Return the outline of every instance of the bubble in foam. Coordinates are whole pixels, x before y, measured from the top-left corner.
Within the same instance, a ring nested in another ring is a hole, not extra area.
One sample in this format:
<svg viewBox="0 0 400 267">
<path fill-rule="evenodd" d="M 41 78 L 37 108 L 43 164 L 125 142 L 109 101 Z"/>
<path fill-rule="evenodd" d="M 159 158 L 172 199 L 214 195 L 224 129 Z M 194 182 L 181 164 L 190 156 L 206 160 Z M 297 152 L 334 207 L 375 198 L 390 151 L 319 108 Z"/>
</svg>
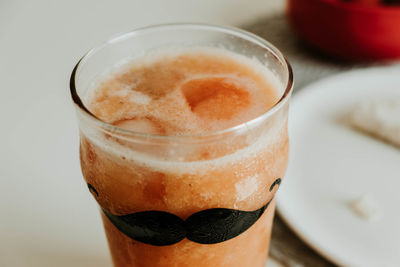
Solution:
<svg viewBox="0 0 400 267">
<path fill-rule="evenodd" d="M 132 91 L 129 97 L 129 101 L 136 104 L 144 105 L 148 105 L 151 101 L 152 99 L 148 96 L 142 93 L 136 91 Z"/>
<path fill-rule="evenodd" d="M 246 199 L 252 195 L 258 188 L 258 177 L 259 176 L 255 175 L 247 178 L 238 182 L 235 186 L 236 192 L 236 198 L 238 202 Z"/>
<path fill-rule="evenodd" d="M 124 129 L 136 132 L 146 133 L 153 134 L 165 134 L 166 130 L 165 129 L 162 125 L 152 118 L 150 117 L 138 117 L 136 118 L 132 118 L 119 121 L 113 124 L 117 126 Z"/>
</svg>

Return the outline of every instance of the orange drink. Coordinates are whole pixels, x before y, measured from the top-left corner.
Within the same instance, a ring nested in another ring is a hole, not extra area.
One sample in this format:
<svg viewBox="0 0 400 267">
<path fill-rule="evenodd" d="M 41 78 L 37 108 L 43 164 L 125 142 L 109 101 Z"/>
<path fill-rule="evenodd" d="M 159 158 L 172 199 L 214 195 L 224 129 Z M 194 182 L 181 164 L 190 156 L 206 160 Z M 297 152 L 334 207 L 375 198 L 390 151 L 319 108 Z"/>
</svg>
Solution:
<svg viewBox="0 0 400 267">
<path fill-rule="evenodd" d="M 114 265 L 118 267 L 135 266 L 238 266 L 264 267 L 267 257 L 275 205 L 274 196 L 284 175 L 288 159 L 287 108 L 292 86 L 292 75 L 290 67 L 279 51 L 265 41 L 245 32 L 213 26 L 178 24 L 152 27 L 118 37 L 91 51 L 78 63 L 71 77 L 71 93 L 77 108 L 81 136 L 80 153 L 82 172 L 89 189 L 99 205 Z"/>
</svg>

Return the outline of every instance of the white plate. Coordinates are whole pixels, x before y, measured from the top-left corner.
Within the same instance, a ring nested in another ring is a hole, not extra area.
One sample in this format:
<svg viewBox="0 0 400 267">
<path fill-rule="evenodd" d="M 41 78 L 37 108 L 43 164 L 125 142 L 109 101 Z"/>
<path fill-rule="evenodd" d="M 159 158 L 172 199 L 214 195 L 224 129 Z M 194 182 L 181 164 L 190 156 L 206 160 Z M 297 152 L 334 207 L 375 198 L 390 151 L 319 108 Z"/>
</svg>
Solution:
<svg viewBox="0 0 400 267">
<path fill-rule="evenodd" d="M 291 154 L 287 174 L 279 193 L 277 201 L 279 213 L 294 231 L 312 247 L 325 257 L 342 266 L 400 266 L 400 149 L 394 147 L 356 131 L 342 123 L 342 116 L 355 104 L 367 99 L 400 97 L 400 66 L 375 68 L 353 71 L 337 75 L 317 82 L 305 88 L 295 95 L 291 105 L 289 126 L 291 146 Z M 365 193 L 372 193 L 382 211 L 383 215 L 378 221 L 369 221 L 359 218 L 348 208 L 348 203 Z"/>
</svg>

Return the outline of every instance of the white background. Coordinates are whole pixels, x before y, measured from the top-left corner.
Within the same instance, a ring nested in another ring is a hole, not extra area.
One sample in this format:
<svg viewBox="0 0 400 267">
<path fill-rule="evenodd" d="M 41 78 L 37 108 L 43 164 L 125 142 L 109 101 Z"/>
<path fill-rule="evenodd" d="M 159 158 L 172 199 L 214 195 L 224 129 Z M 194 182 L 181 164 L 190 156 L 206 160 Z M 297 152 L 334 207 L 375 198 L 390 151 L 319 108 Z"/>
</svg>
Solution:
<svg viewBox="0 0 400 267">
<path fill-rule="evenodd" d="M 191 0 L 101 1 L 97 0 L 49 1 L 28 1 L 0 0 L 0 200 L 0 267 L 49 266 L 110 266 L 104 235 L 95 202 L 87 191 L 80 172 L 78 158 L 78 134 L 73 107 L 69 97 L 68 82 L 70 73 L 79 58 L 88 50 L 116 33 L 128 31 L 141 26 L 170 22 L 203 22 L 239 26 L 256 20 L 283 9 L 283 0 Z"/>
</svg>

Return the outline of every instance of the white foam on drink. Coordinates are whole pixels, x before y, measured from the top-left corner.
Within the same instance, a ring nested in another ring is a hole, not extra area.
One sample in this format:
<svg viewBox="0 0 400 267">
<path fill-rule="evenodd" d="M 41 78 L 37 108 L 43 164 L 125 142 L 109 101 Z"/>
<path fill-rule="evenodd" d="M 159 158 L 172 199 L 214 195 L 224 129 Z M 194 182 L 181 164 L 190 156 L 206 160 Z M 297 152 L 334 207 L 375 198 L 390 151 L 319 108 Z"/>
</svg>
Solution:
<svg viewBox="0 0 400 267">
<path fill-rule="evenodd" d="M 279 148 L 272 145 L 284 141 L 286 132 L 287 120 L 286 112 L 283 108 L 282 112 L 278 112 L 273 115 L 276 122 L 273 126 L 269 128 L 248 146 L 237 150 L 233 153 L 229 154 L 213 159 L 193 161 L 186 161 L 181 157 L 175 157 L 175 149 L 171 147 L 168 151 L 172 157 L 158 157 L 145 152 L 141 152 L 135 151 L 107 137 L 102 133 L 82 124 L 81 129 L 87 138 L 94 144 L 102 149 L 106 153 L 110 154 L 110 159 L 114 161 L 113 157 L 122 158 L 132 161 L 136 164 L 159 172 L 175 174 L 199 174 L 206 173 L 214 169 L 224 168 L 226 165 L 235 164 L 242 161 L 246 158 L 256 158 L 259 153 L 267 151 L 277 155 L 281 152 Z M 183 149 L 178 143 L 176 150 Z M 274 151 L 275 148 L 279 150 Z M 272 169 L 274 166 L 270 166 Z"/>
<path fill-rule="evenodd" d="M 258 175 L 254 175 L 249 177 L 244 180 L 242 180 L 235 184 L 236 192 L 237 192 L 236 197 L 237 201 L 239 202 L 244 200 L 251 196 L 258 188 Z"/>
<path fill-rule="evenodd" d="M 258 140 L 248 140 L 248 146 L 228 155 L 215 159 L 187 162 L 184 157 L 179 157 L 181 150 L 191 150 L 190 145 L 169 146 L 163 157 L 152 155 L 146 152 L 135 151 L 117 142 L 110 138 L 106 138 L 104 134 L 95 129 L 90 129 L 84 125 L 81 128 L 85 135 L 92 142 L 108 153 L 131 160 L 138 164 L 160 171 L 191 173 L 208 170 L 243 159 L 244 156 L 253 156 L 261 150 L 265 150 L 268 144 L 274 144 L 285 131 L 286 120 L 284 115 L 275 114 L 281 117 Z M 107 118 L 105 122 L 114 122 L 122 119 L 147 116 L 152 116 L 163 122 L 167 122 L 178 127 L 184 126 L 184 134 L 204 132 L 205 127 L 207 132 L 220 127 L 221 121 L 212 122 L 206 121 L 209 125 L 205 125 L 192 114 L 181 91 L 174 89 L 163 97 L 161 101 L 155 103 L 158 105 L 152 105 L 155 100 L 150 96 L 132 89 L 138 84 L 132 83 L 128 86 L 111 89 L 113 96 L 118 96 L 132 104 L 137 104 L 137 108 L 124 112 L 118 112 Z M 264 65 L 256 59 L 252 59 L 222 49 L 212 48 L 196 48 L 184 49 L 180 48 L 157 51 L 140 59 L 128 60 L 96 80 L 88 91 L 86 99 L 92 106 L 96 105 L 95 101 L 96 91 L 102 81 L 112 78 L 123 70 L 135 65 L 150 65 L 161 58 L 173 58 L 181 55 L 198 53 L 196 54 L 218 57 L 226 57 L 251 68 L 252 72 L 256 73 L 265 78 L 265 82 L 278 92 L 278 100 L 284 89 L 278 77 Z M 267 111 L 265 106 L 256 106 L 263 104 L 257 99 L 259 88 L 250 80 L 231 73 L 221 74 L 197 74 L 187 77 L 182 81 L 204 78 L 217 77 L 228 78 L 243 85 L 250 94 L 252 107 L 246 110 L 243 116 L 229 122 L 235 125 L 242 123 L 244 116 L 255 118 Z M 142 129 L 133 129 L 137 131 L 146 131 L 147 125 Z M 252 110 L 254 114 L 250 114 Z M 142 125 L 138 123 L 134 125 Z"/>
<path fill-rule="evenodd" d="M 133 103 L 141 105 L 148 105 L 151 101 L 151 97 L 137 91 L 132 90 L 131 87 L 132 86 L 125 86 L 125 88 L 123 88 L 120 90 L 111 91 L 110 94 L 112 96 L 116 96 L 122 98 L 129 98 L 128 100 Z"/>
<path fill-rule="evenodd" d="M 129 98 L 130 101 L 137 104 L 143 105 L 147 105 L 151 102 L 151 98 L 146 95 L 142 94 L 143 93 L 137 92 L 135 91 Z"/>
<path fill-rule="evenodd" d="M 265 80 L 264 85 L 268 84 L 273 88 L 278 88 L 279 84 L 270 71 L 266 71 L 266 67 L 255 59 L 251 59 L 225 50 L 213 48 L 171 49 L 163 51 L 156 51 L 147 56 L 124 63 L 119 64 L 108 73 L 98 78 L 88 91 L 86 101 L 89 107 L 101 109 L 102 103 L 96 103 L 96 89 L 101 88 L 105 81 L 111 81 L 112 90 L 106 90 L 110 96 L 120 95 L 125 103 L 138 104 L 138 107 L 133 107 L 123 112 L 117 112 L 97 115 L 108 123 L 130 118 L 151 116 L 162 122 L 171 122 L 178 131 L 174 134 L 212 132 L 237 125 L 256 117 L 265 112 L 267 99 L 254 80 L 248 78 L 241 73 L 242 69 L 237 73 L 224 72 L 215 74 L 220 69 L 215 69 L 209 73 L 204 69 L 201 74 L 195 72 L 199 70 L 192 69 L 181 71 L 180 76 L 183 72 L 186 77 L 181 77 L 177 84 L 171 84 L 171 88 L 162 88 L 152 91 L 159 92 L 170 90 L 165 96 L 152 102 L 151 94 L 147 95 L 136 90 L 142 80 L 151 80 L 148 76 L 136 75 L 135 71 L 129 73 L 131 68 L 135 68 L 140 71 L 141 67 L 147 67 L 151 71 L 151 67 L 160 62 L 177 59 L 190 55 L 195 55 L 202 60 L 201 57 L 217 58 L 221 62 L 229 60 L 236 64 L 251 68 L 251 73 Z M 226 82 L 236 85 L 248 93 L 251 106 L 228 120 L 203 121 L 192 112 L 179 86 L 188 81 L 204 78 L 223 78 Z M 130 77 L 128 86 L 120 81 L 112 81 L 122 73 L 127 73 L 135 78 Z M 172 79 L 173 73 L 162 74 L 162 71 L 168 72 L 168 67 L 155 74 L 157 78 Z M 154 86 L 151 81 L 149 86 L 145 84 L 144 88 Z M 154 85 L 162 87 L 164 83 Z M 132 129 L 139 132 L 139 129 Z"/>
</svg>

